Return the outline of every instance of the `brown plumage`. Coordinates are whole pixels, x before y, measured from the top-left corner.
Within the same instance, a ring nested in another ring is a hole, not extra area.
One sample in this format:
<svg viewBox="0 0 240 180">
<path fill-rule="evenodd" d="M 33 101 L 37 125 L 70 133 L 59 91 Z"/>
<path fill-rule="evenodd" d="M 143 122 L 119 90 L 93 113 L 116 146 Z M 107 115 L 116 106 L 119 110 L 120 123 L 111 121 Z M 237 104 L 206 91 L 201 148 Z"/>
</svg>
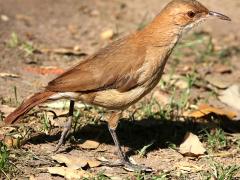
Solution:
<svg viewBox="0 0 240 180">
<path fill-rule="evenodd" d="M 46 101 L 66 98 L 71 100 L 70 112 L 69 114 L 71 117 L 74 105 L 73 101 L 80 101 L 95 105 L 101 106 L 114 111 L 110 113 L 110 117 L 108 121 L 111 134 L 118 149 L 119 155 L 124 163 L 130 165 L 120 148 L 115 131 L 122 111 L 139 100 L 156 86 L 160 79 L 164 69 L 167 60 L 178 41 L 183 31 L 194 26 L 205 19 L 210 16 L 215 16 L 225 20 L 230 20 L 227 16 L 211 11 L 195 0 L 173 0 L 161 11 L 151 23 L 142 30 L 125 37 L 114 42 L 99 51 L 95 54 L 50 82 L 44 91 L 36 94 L 26 101 L 5 119 L 6 124 L 13 123 L 35 106 Z M 62 144 L 71 126 L 71 118 L 69 119 L 67 127 L 63 132 L 58 147 Z"/>
<path fill-rule="evenodd" d="M 15 110 L 8 116 L 5 119 L 5 123 L 8 124 L 12 124 L 18 121 L 21 116 L 28 112 L 34 107 L 40 104 L 41 103 L 45 102 L 51 95 L 55 94 L 55 92 L 43 91 L 45 92 L 40 92 L 35 94 L 25 101 Z"/>
</svg>

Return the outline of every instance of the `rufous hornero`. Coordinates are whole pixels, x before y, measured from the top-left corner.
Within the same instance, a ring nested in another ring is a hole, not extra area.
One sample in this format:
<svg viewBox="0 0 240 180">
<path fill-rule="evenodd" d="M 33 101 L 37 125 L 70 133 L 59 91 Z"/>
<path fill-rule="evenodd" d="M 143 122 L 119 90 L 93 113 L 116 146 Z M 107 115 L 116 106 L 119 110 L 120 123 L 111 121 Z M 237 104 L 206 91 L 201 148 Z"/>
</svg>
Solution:
<svg viewBox="0 0 240 180">
<path fill-rule="evenodd" d="M 74 67 L 68 70 L 58 77 L 48 83 L 44 90 L 35 94 L 25 101 L 13 112 L 5 118 L 5 123 L 10 124 L 18 122 L 22 116 L 33 108 L 41 103 L 63 99 L 70 99 L 69 116 L 56 149 L 59 149 L 69 132 L 71 127 L 74 105 L 74 101 L 80 101 L 92 105 L 100 106 L 106 108 L 109 114 L 108 125 L 109 130 L 116 146 L 121 163 L 119 164 L 136 169 L 145 170 L 144 167 L 132 164 L 122 151 L 116 133 L 119 119 L 123 111 L 130 106 L 138 101 L 152 90 L 158 83 L 161 78 L 166 63 L 169 57 L 184 31 L 190 29 L 211 17 L 216 17 L 223 20 L 231 21 L 230 18 L 220 13 L 211 11 L 196 0 L 173 0 L 154 18 L 152 22 L 143 29 L 113 42 L 93 55 L 82 61 Z"/>
</svg>

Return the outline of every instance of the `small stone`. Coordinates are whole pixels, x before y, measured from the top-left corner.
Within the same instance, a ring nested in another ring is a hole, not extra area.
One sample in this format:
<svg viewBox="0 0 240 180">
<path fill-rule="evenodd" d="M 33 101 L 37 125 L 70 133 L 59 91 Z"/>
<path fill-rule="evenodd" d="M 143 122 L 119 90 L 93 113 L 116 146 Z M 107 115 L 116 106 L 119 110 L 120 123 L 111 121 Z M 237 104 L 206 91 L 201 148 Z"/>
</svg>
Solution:
<svg viewBox="0 0 240 180">
<path fill-rule="evenodd" d="M 114 33 L 112 29 L 108 29 L 110 30 L 107 30 L 101 33 L 101 35 L 100 35 L 103 40 L 110 39 L 113 37 Z"/>
<path fill-rule="evenodd" d="M 9 17 L 3 14 L 1 16 L 1 20 L 5 22 L 9 21 Z"/>
<path fill-rule="evenodd" d="M 95 9 L 91 11 L 90 14 L 92 16 L 99 16 L 100 14 L 101 13 L 97 10 Z"/>
</svg>

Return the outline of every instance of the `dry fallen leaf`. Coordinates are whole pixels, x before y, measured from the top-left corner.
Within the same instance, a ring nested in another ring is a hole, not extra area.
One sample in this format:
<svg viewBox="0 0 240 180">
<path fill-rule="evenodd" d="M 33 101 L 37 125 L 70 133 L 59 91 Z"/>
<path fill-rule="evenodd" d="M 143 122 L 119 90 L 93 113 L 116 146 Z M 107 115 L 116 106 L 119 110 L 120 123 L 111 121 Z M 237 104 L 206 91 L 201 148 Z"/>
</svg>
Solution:
<svg viewBox="0 0 240 180">
<path fill-rule="evenodd" d="M 28 72 L 39 74 L 46 75 L 52 74 L 57 75 L 61 74 L 66 71 L 63 69 L 51 66 L 46 66 L 44 67 L 25 67 L 24 70 Z"/>
<path fill-rule="evenodd" d="M 0 112 L 4 113 L 5 117 L 6 116 L 15 110 L 15 108 L 5 105 L 0 105 Z"/>
<path fill-rule="evenodd" d="M 3 141 L 6 145 L 8 148 L 19 148 L 20 146 L 20 139 L 17 139 L 13 137 L 9 136 L 5 136 L 3 140 Z"/>
<path fill-rule="evenodd" d="M 236 112 L 228 111 L 222 108 L 218 108 L 205 104 L 201 104 L 203 105 L 198 106 L 198 110 L 197 110 L 190 112 L 184 112 L 183 115 L 185 117 L 187 117 L 200 118 L 210 114 L 211 113 L 218 114 L 216 115 L 226 116 L 230 119 L 232 119 L 236 117 L 237 117 L 237 113 Z"/>
<path fill-rule="evenodd" d="M 62 163 L 66 164 L 66 166 L 72 169 L 79 169 L 87 166 L 88 165 L 90 167 L 97 167 L 101 165 L 101 162 L 93 159 L 88 159 L 85 157 L 78 156 L 66 154 L 57 154 L 53 156 L 52 157 L 52 158 L 60 163 Z"/>
<path fill-rule="evenodd" d="M 79 147 L 83 148 L 84 149 L 97 149 L 99 147 L 100 143 L 96 141 L 92 140 L 87 140 L 83 143 L 78 145 L 80 146 Z"/>
<path fill-rule="evenodd" d="M 59 175 L 65 177 L 67 179 L 72 179 L 89 178 L 93 176 L 89 173 L 83 170 L 78 170 L 66 167 L 49 167 L 47 168 L 49 173 Z"/>
<path fill-rule="evenodd" d="M 36 178 L 32 175 L 30 175 L 29 180 L 36 180 Z"/>
<path fill-rule="evenodd" d="M 196 173 L 203 170 L 202 167 L 200 167 L 192 163 L 188 162 L 179 162 L 175 164 L 175 166 L 179 171 L 180 169 L 181 173 L 187 173 L 191 172 L 192 173 Z"/>
<path fill-rule="evenodd" d="M 20 76 L 16 74 L 10 73 L 6 73 L 2 72 L 4 73 L 0 73 L 0 77 L 6 77 L 15 78 L 19 78 Z"/>
<path fill-rule="evenodd" d="M 220 74 L 232 73 L 232 68 L 223 64 L 215 64 L 211 70 L 215 73 L 222 73 Z"/>
<path fill-rule="evenodd" d="M 184 142 L 180 145 L 179 152 L 182 154 L 186 156 L 197 157 L 204 154 L 206 151 L 206 150 L 203 146 L 203 144 L 202 144 L 197 136 L 190 132 L 189 132 L 185 135 Z"/>
<path fill-rule="evenodd" d="M 88 162 L 84 159 L 83 161 L 82 159 L 75 157 L 77 156 L 73 156 L 66 154 L 57 154 L 53 156 L 51 156 L 52 158 L 53 159 L 59 162 L 59 163 L 63 163 L 66 164 L 67 167 L 74 169 L 79 169 L 86 166 Z"/>
<path fill-rule="evenodd" d="M 220 101 L 238 110 L 240 110 L 240 85 L 234 85 L 230 87 L 226 90 L 222 92 L 221 92 L 219 97 Z"/>
<path fill-rule="evenodd" d="M 101 162 L 96 160 L 88 160 L 88 164 L 90 168 L 99 167 L 101 164 Z"/>
<path fill-rule="evenodd" d="M 102 156 L 100 157 L 99 157 L 96 159 L 102 162 L 109 162 L 109 160 Z"/>
<path fill-rule="evenodd" d="M 52 53 L 66 55 L 72 55 L 81 56 L 79 55 L 83 56 L 87 54 L 85 53 L 81 50 L 79 46 L 73 46 L 75 47 L 59 48 L 55 48 L 49 49 L 51 48 L 46 48 L 38 49 L 37 52 L 44 53 Z"/>
<path fill-rule="evenodd" d="M 162 79 L 164 82 L 168 82 L 168 83 L 177 87 L 181 89 L 186 89 L 188 86 L 188 84 L 186 80 L 184 80 L 184 76 L 178 75 L 175 74 L 175 75 L 164 74 L 162 77 Z"/>
<path fill-rule="evenodd" d="M 207 81 L 214 86 L 221 89 L 224 89 L 230 86 L 232 83 L 232 82 L 228 80 L 230 79 L 225 79 L 223 75 L 219 76 L 221 75 L 216 75 L 210 74 L 212 75 L 208 75 L 205 77 L 206 81 Z"/>
<path fill-rule="evenodd" d="M 111 180 L 123 180 L 123 178 L 115 176 L 107 176 L 110 177 Z"/>
</svg>

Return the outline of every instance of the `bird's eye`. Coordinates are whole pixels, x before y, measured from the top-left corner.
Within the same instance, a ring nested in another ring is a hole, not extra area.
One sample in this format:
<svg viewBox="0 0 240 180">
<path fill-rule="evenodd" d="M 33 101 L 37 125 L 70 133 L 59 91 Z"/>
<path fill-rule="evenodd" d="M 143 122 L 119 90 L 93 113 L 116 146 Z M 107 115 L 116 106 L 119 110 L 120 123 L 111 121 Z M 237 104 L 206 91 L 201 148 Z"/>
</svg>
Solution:
<svg viewBox="0 0 240 180">
<path fill-rule="evenodd" d="M 192 18 L 197 14 L 195 12 L 191 11 L 190 11 L 187 13 L 188 17 Z"/>
</svg>

